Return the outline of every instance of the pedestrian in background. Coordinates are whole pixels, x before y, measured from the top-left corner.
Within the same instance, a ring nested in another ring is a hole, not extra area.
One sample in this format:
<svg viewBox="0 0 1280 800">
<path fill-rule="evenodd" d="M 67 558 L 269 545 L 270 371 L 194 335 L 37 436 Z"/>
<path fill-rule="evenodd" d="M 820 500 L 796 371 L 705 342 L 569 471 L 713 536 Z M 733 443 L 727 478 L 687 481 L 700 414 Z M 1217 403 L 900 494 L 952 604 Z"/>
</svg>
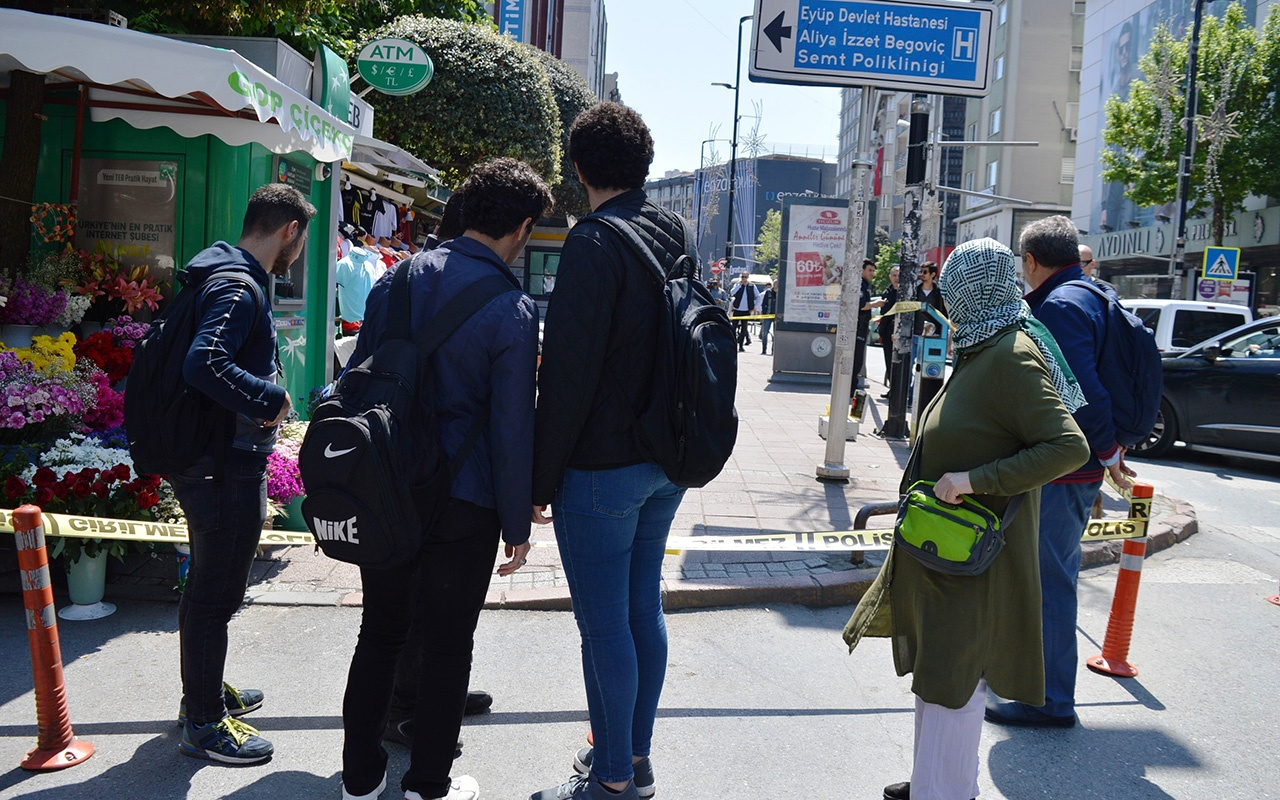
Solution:
<svg viewBox="0 0 1280 800">
<path fill-rule="evenodd" d="M 774 279 L 770 285 L 763 293 L 760 306 L 760 314 L 765 315 L 776 315 L 778 283 Z M 760 334 L 762 343 L 762 354 L 768 354 L 768 345 L 772 330 L 774 319 L 768 318 L 761 320 Z"/>
<path fill-rule="evenodd" d="M 860 387 L 865 364 L 871 319 L 873 309 L 883 307 L 886 302 L 882 299 L 872 301 L 872 290 L 876 262 L 865 258 L 862 264 L 861 287 L 855 341 L 853 373 L 850 388 L 851 402 Z"/>
<path fill-rule="evenodd" d="M 301 253 L 315 209 L 297 189 L 280 183 L 260 187 L 250 198 L 237 246 L 220 241 L 195 256 L 186 268 L 186 290 L 198 292 L 196 331 L 183 365 L 183 379 L 193 389 L 209 397 L 220 412 L 234 418 L 226 439 L 215 439 L 201 459 L 169 478 L 187 521 L 190 540 L 190 567 L 178 611 L 183 698 L 178 717 L 183 729 L 180 745 L 182 753 L 223 763 L 242 764 L 263 761 L 273 754 L 273 745 L 237 717 L 261 707 L 265 695 L 257 689 L 238 690 L 223 681 L 230 618 L 241 606 L 266 515 L 266 465 L 275 445 L 278 427 L 292 409 L 288 392 L 277 383 L 276 331 L 266 290 L 270 276 L 283 275 Z M 253 278 L 258 290 L 239 280 L 213 277 L 217 272 L 239 271 Z"/>
<path fill-rule="evenodd" d="M 987 571 L 970 577 L 939 573 L 896 547 L 891 550 L 876 580 L 858 605 L 843 634 L 851 651 L 864 635 L 892 637 L 894 662 L 899 676 L 911 673 L 915 705 L 915 749 L 911 780 L 885 787 L 885 800 L 961 800 L 978 796 L 978 750 L 986 688 L 1037 705 L 1044 696 L 1044 671 L 1038 644 L 1040 627 L 1036 508 L 1040 486 L 1079 466 L 1088 457 L 1086 441 L 1068 411 L 1084 402 L 1080 390 L 1064 367 L 1051 336 L 1031 316 L 1016 287 L 1012 251 L 990 238 L 960 244 L 950 256 L 943 281 L 946 300 L 956 327 L 957 363 L 945 390 L 925 412 L 900 491 L 905 493 L 915 478 L 936 481 L 934 492 L 941 501 L 954 503 L 967 494 L 1002 516 L 1013 495 L 1028 493 L 1023 509 L 1006 523 L 1006 544 Z M 1011 402 L 993 403 L 992 386 Z"/>
<path fill-rule="evenodd" d="M 761 296 L 759 291 L 750 281 L 749 274 L 745 272 L 740 274 L 740 282 L 734 289 L 731 296 L 731 317 L 737 318 L 752 315 L 758 313 Z M 744 344 L 750 344 L 749 323 L 745 320 L 735 320 L 733 324 L 737 330 L 738 349 L 741 353 L 745 349 Z"/>
<path fill-rule="evenodd" d="M 885 369 L 883 382 L 887 392 L 880 397 L 885 400 L 889 399 L 887 391 L 891 385 L 892 369 L 892 356 L 894 345 L 894 329 L 896 321 L 896 316 L 887 316 L 881 315 L 878 330 L 879 343 L 883 351 Z M 889 270 L 889 280 L 890 284 L 884 295 L 884 308 L 888 311 L 892 310 L 898 301 L 900 268 L 896 265 Z"/>
<path fill-rule="evenodd" d="M 423 653 L 412 720 L 410 766 L 400 782 L 406 799 L 476 800 L 480 788 L 470 776 L 450 777 L 467 696 L 475 629 L 488 587 L 501 535 L 508 560 L 497 569 L 505 577 L 521 567 L 529 550 L 529 509 L 538 313 L 509 268 L 523 253 L 534 225 L 553 205 L 545 182 L 526 163 L 499 157 L 474 167 L 463 187 L 467 198 L 461 217 L 464 234 L 399 266 L 409 271 L 410 329 L 416 333 L 431 325 L 451 301 L 474 284 L 491 276 L 503 276 L 511 285 L 458 327 L 419 367 L 418 385 L 432 385 L 440 445 L 455 472 L 449 499 L 414 560 L 388 569 L 361 568 L 363 607 L 359 637 L 351 664 L 343 704 L 344 741 L 342 779 L 344 800 L 374 800 L 386 787 L 388 755 L 380 744 L 389 715 L 397 662 L 412 624 Z M 389 276 L 378 283 L 369 297 L 366 321 L 353 357 L 358 364 L 379 348 L 387 329 L 392 281 Z M 474 447 L 453 465 L 470 437 Z"/>
<path fill-rule="evenodd" d="M 583 669 L 594 747 L 581 750 L 574 760 L 575 773 L 566 783 L 532 794 L 532 800 L 634 798 L 653 795 L 655 782 L 650 756 L 654 723 L 667 665 L 667 636 L 661 601 L 661 568 L 671 523 L 684 494 L 638 445 L 632 423 L 652 399 L 655 360 L 662 355 L 663 287 L 646 261 L 610 225 L 587 218 L 573 228 L 563 246 L 556 291 L 548 306 L 539 383 L 533 481 L 533 520 L 545 525 L 548 503 L 580 633 Z M 600 103 L 577 118 L 570 132 L 569 151 L 593 212 L 607 212 L 629 223 L 657 261 L 668 273 L 687 249 L 689 233 L 681 217 L 650 202 L 642 189 L 654 154 L 651 133 L 637 112 L 619 103 Z"/>
<path fill-rule="evenodd" d="M 1040 503 L 1041 533 L 1039 549 L 1042 597 L 1044 663 L 1046 672 L 1045 703 L 1005 702 L 993 697 L 986 711 L 987 720 L 1008 725 L 1038 727 L 1071 727 L 1075 725 L 1075 689 L 1077 665 L 1077 581 L 1081 558 L 1081 539 L 1106 471 L 1120 487 L 1130 487 L 1133 471 L 1126 467 L 1111 413 L 1112 401 L 1099 376 L 1099 362 L 1103 354 L 1108 316 L 1107 301 L 1079 282 L 1087 280 L 1079 262 L 1079 247 L 1075 224 L 1068 217 L 1057 215 L 1032 222 L 1024 228 L 1020 241 L 1025 282 L 1031 290 L 1025 298 L 1033 314 L 1054 336 L 1088 403 L 1072 412 L 1092 451 L 1086 464 L 1044 487 Z"/>
</svg>

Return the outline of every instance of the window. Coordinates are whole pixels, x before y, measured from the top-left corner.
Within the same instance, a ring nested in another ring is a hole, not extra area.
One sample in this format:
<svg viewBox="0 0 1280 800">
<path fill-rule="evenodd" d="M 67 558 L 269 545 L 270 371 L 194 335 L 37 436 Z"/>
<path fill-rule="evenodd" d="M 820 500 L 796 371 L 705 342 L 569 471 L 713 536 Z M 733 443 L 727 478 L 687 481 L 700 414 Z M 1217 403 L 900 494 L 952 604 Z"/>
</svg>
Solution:
<svg viewBox="0 0 1280 800">
<path fill-rule="evenodd" d="M 526 259 L 527 267 L 526 272 L 527 278 L 526 289 L 531 296 L 546 298 L 552 294 L 561 255 L 561 251 L 533 250 L 528 250 Z"/>
<path fill-rule="evenodd" d="M 1073 45 L 1071 49 L 1070 64 L 1069 69 L 1073 72 L 1078 72 L 1081 70 L 1083 58 L 1083 45 Z"/>
<path fill-rule="evenodd" d="M 998 178 L 999 165 L 999 161 L 992 161 L 987 164 L 987 177 L 986 186 L 992 188 L 996 187 Z"/>
<path fill-rule="evenodd" d="M 1234 340 L 1222 347 L 1221 353 L 1224 357 L 1280 359 L 1280 326 L 1271 326 Z"/>
<path fill-rule="evenodd" d="M 1074 183 L 1074 176 L 1076 159 L 1073 157 L 1063 157 L 1060 178 L 1060 183 L 1069 185 Z"/>
<path fill-rule="evenodd" d="M 995 61 L 994 72 L 994 79 L 997 80 L 1003 79 L 1004 73 L 1005 58 L 1003 55 L 997 57 Z"/>
<path fill-rule="evenodd" d="M 1146 309 L 1140 309 L 1134 312 L 1142 321 L 1144 325 L 1152 330 L 1157 330 L 1161 312 L 1160 308 L 1148 308 Z"/>
<path fill-rule="evenodd" d="M 1086 15 L 1087 4 L 1085 0 L 1075 0 L 1073 7 L 1073 14 L 1076 15 L 1082 16 Z"/>
<path fill-rule="evenodd" d="M 989 117 L 989 134 L 994 135 L 999 134 L 1001 130 L 1001 125 L 1002 109 L 998 108 L 991 111 Z"/>
<path fill-rule="evenodd" d="M 976 121 L 975 123 L 971 123 L 968 127 L 966 138 L 967 141 L 977 141 L 977 126 Z"/>
<path fill-rule="evenodd" d="M 1008 3 L 1002 3 L 997 7 L 998 25 L 1004 25 L 1007 21 L 1007 13 Z"/>
<path fill-rule="evenodd" d="M 1171 343 L 1174 347 L 1189 348 L 1243 322 L 1245 318 L 1242 314 L 1182 309 L 1177 309 L 1174 321 Z M 1242 345 L 1242 342 L 1234 342 L 1233 346 Z"/>
<path fill-rule="evenodd" d="M 974 172 L 970 171 L 964 174 L 962 189 L 973 191 L 974 189 L 974 179 L 975 177 Z"/>
</svg>

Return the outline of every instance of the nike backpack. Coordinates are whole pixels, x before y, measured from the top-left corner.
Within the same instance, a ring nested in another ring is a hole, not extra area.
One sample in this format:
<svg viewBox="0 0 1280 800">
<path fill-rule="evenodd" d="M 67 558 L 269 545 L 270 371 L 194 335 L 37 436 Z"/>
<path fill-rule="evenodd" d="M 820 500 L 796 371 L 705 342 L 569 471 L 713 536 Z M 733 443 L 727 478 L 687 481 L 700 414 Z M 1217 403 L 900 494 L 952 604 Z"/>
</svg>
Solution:
<svg viewBox="0 0 1280 800">
<path fill-rule="evenodd" d="M 299 470 L 307 492 L 301 510 L 318 548 L 332 558 L 372 569 L 402 565 L 416 554 L 448 502 L 455 473 L 466 460 L 488 416 L 478 415 L 459 453 L 450 462 L 442 450 L 433 400 L 418 378 L 421 364 L 464 322 L 495 297 L 515 287 L 502 275 L 481 279 L 460 292 L 416 336 L 409 333 L 410 304 L 408 274 L 417 257 L 394 270 L 387 305 L 388 328 L 382 341 L 363 362 L 344 371 L 327 399 L 317 407 L 299 452 Z"/>
<path fill-rule="evenodd" d="M 583 218 L 601 221 L 619 234 L 640 259 L 662 291 L 664 316 L 658 327 L 660 337 L 653 367 L 652 388 L 647 406 L 631 420 L 638 447 L 657 463 L 674 485 L 687 488 L 704 487 L 722 471 L 735 446 L 738 422 L 735 406 L 737 370 L 737 345 L 729 318 L 697 276 L 697 264 L 689 254 L 682 255 L 668 274 L 628 221 L 615 215 L 593 214 Z"/>
</svg>

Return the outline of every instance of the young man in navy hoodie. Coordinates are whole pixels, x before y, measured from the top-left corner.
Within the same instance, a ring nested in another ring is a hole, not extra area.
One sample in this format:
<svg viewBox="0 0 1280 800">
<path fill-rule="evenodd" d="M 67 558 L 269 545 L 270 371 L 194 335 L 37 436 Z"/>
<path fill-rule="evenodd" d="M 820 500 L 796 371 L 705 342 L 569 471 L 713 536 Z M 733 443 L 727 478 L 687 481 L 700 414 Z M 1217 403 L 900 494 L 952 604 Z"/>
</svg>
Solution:
<svg viewBox="0 0 1280 800">
<path fill-rule="evenodd" d="M 183 698 L 179 717 L 184 726 L 180 747 L 184 754 L 230 764 L 254 763 L 270 758 L 274 747 L 238 717 L 263 705 L 263 692 L 252 689 L 238 690 L 223 682 L 229 620 L 241 604 L 266 514 L 266 461 L 275 446 L 277 427 L 292 409 L 289 394 L 277 383 L 276 336 L 266 289 L 270 276 L 283 274 L 302 252 L 309 222 L 317 211 L 298 190 L 280 183 L 260 187 L 250 199 L 238 245 L 219 242 L 198 254 L 187 266 L 183 290 L 198 292 L 198 327 L 184 363 L 185 382 L 211 399 L 213 410 L 227 415 L 226 431 L 190 469 L 169 477 L 188 523 L 192 563 L 178 612 Z M 247 274 L 255 285 L 215 275 L 230 271 Z"/>
</svg>

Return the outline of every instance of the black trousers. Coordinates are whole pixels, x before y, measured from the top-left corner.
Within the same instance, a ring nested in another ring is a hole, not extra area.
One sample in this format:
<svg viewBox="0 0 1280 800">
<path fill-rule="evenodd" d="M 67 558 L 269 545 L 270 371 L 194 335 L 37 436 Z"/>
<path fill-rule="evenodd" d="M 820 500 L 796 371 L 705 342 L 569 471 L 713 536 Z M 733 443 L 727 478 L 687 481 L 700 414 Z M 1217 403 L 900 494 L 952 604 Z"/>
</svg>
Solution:
<svg viewBox="0 0 1280 800">
<path fill-rule="evenodd" d="M 424 545 L 417 559 L 395 569 L 361 570 L 364 599 L 361 627 L 344 698 L 343 784 L 352 794 L 368 794 L 379 784 L 388 759 L 380 740 L 388 719 L 397 664 L 416 614 L 415 635 L 419 636 L 424 659 L 418 673 L 410 767 L 400 784 L 404 791 L 417 791 L 425 797 L 441 797 L 449 791 L 451 768 L 463 716 L 470 673 L 474 633 L 496 561 L 500 524 L 496 511 L 455 499 L 445 511 L 436 530 L 437 538 Z"/>
<path fill-rule="evenodd" d="M 859 387 L 860 377 L 865 365 L 869 333 L 867 329 L 860 329 L 856 332 L 853 371 L 850 387 L 850 399 L 854 397 Z"/>
<path fill-rule="evenodd" d="M 744 348 L 749 335 L 748 330 L 748 322 L 744 320 L 735 320 L 733 324 L 737 330 L 737 341 L 739 349 Z M 749 316 L 753 314 L 752 310 L 742 311 L 734 309 L 731 313 L 731 317 L 735 318 Z"/>
</svg>

